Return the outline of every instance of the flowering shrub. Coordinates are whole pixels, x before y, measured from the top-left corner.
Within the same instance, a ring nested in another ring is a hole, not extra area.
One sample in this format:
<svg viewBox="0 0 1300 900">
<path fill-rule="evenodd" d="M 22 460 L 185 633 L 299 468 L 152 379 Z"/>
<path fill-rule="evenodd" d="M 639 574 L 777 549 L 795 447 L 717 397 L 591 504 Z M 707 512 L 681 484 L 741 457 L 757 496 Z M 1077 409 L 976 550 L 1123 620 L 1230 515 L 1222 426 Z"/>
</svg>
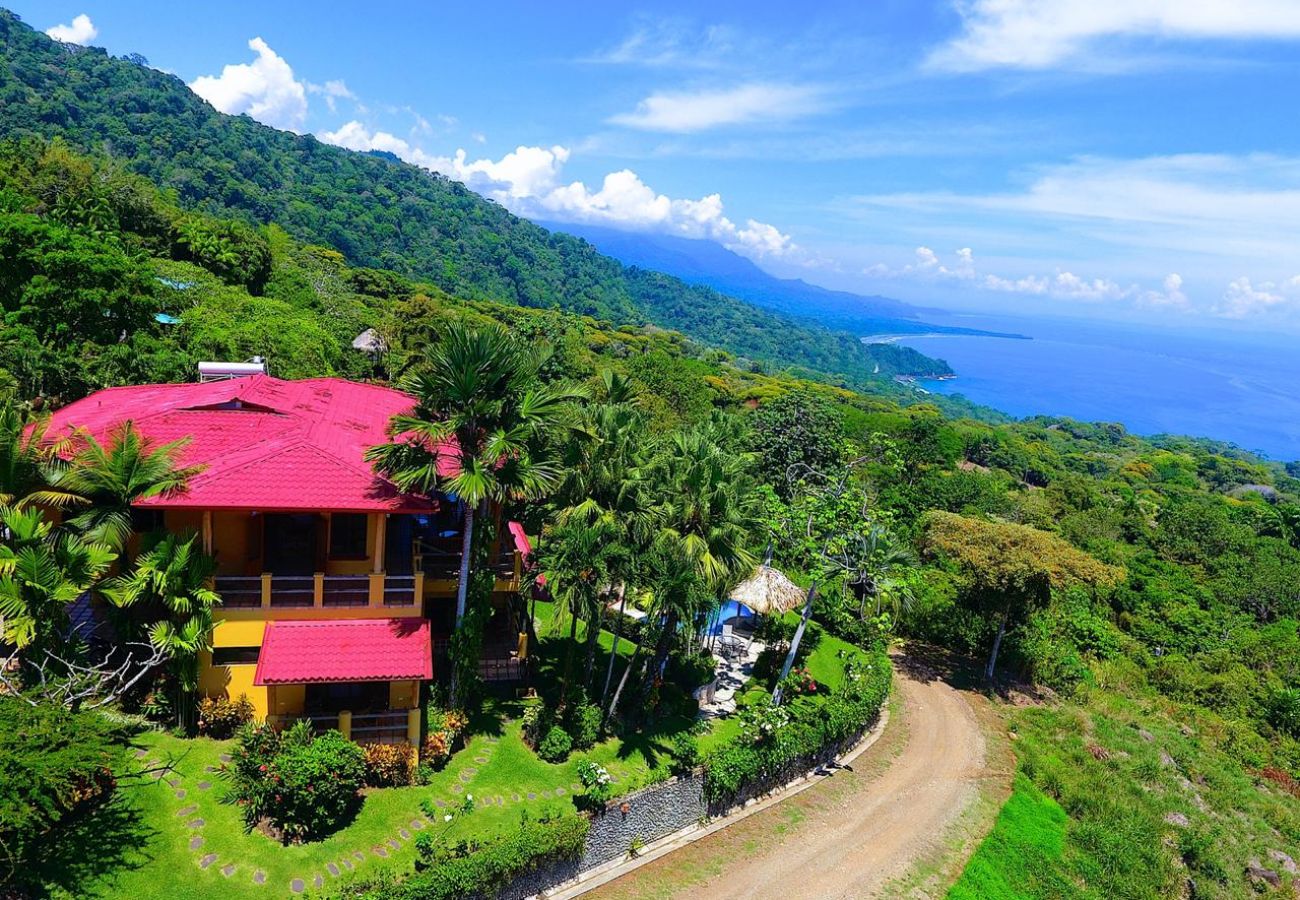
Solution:
<svg viewBox="0 0 1300 900">
<path fill-rule="evenodd" d="M 589 703 L 581 703 L 572 708 L 568 730 L 572 738 L 574 749 L 588 749 L 595 745 L 599 737 L 602 718 L 602 711 L 599 706 Z"/>
<path fill-rule="evenodd" d="M 360 791 L 366 776 L 365 752 L 335 730 L 313 736 L 308 728 L 298 725 L 281 734 L 265 725 L 249 725 L 241 729 L 228 774 L 232 782 L 232 795 L 241 808 L 248 828 L 263 824 L 285 842 L 298 842 L 326 836 L 346 824 L 362 804 Z"/>
<path fill-rule="evenodd" d="M 818 689 L 818 684 L 806 667 L 794 667 L 785 679 L 781 682 L 782 696 L 786 698 L 816 693 Z"/>
<path fill-rule="evenodd" d="M 228 698 L 204 698 L 199 702 L 198 727 L 199 733 L 220 739 L 230 738 L 240 727 L 253 720 L 255 712 L 252 704 L 246 695 L 241 694 L 235 701 Z"/>
<path fill-rule="evenodd" d="M 366 773 L 365 782 L 369 787 L 393 787 L 410 785 L 413 780 L 415 759 L 410 745 L 404 742 L 393 744 L 368 744 L 363 746 Z"/>
<path fill-rule="evenodd" d="M 521 719 L 523 741 L 535 750 L 552 723 L 553 716 L 542 703 L 536 703 L 527 707 Z"/>
<path fill-rule="evenodd" d="M 431 709 L 428 713 L 428 733 L 422 747 L 421 758 L 422 765 L 427 765 L 436 770 L 441 769 L 448 761 L 457 748 L 468 724 L 468 717 L 461 710 L 450 710 L 442 711 Z"/>
<path fill-rule="evenodd" d="M 577 768 L 578 776 L 585 789 L 585 795 L 588 802 L 592 807 L 603 808 L 613 796 L 614 791 L 611 775 L 605 767 L 590 761 L 582 761 Z"/>
<path fill-rule="evenodd" d="M 775 707 L 758 705 L 742 710 L 742 732 L 709 755 L 705 762 L 704 794 L 710 804 L 734 802 L 744 791 L 766 790 L 807 769 L 829 747 L 858 735 L 878 714 L 887 697 L 893 673 L 886 655 L 879 651 L 847 661 L 843 686 L 833 694 L 821 693 L 796 697 L 787 706 Z"/>
</svg>

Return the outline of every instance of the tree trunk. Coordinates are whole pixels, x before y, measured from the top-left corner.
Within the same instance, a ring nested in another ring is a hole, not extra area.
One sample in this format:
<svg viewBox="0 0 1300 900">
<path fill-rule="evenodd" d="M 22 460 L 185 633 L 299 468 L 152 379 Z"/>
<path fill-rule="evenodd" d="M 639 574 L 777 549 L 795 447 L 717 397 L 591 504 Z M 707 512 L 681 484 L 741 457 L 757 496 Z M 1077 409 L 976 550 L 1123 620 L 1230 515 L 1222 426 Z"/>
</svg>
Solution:
<svg viewBox="0 0 1300 900">
<path fill-rule="evenodd" d="M 655 652 L 642 689 L 642 698 L 648 701 L 654 683 L 654 679 L 661 674 L 668 657 L 678 621 L 678 614 L 674 610 L 669 612 L 655 647 Z"/>
<path fill-rule="evenodd" d="M 631 674 L 636 667 L 642 654 L 643 644 L 638 643 L 631 659 L 621 678 L 604 719 L 604 725 L 614 718 L 620 698 Z"/>
<path fill-rule="evenodd" d="M 598 601 L 588 622 L 588 632 L 586 638 L 586 658 L 583 683 L 583 692 L 590 699 L 595 660 L 595 654 L 602 623 L 602 613 L 603 605 Z"/>
<path fill-rule="evenodd" d="M 1004 615 L 1000 623 L 999 627 L 985 671 L 985 677 L 986 681 L 992 682 L 994 677 L 995 667 L 1001 644 L 1003 640 L 1010 613 L 1009 609 Z"/>
<path fill-rule="evenodd" d="M 782 684 L 792 669 L 800 642 L 811 614 L 812 606 L 816 591 L 816 583 L 810 586 L 800 622 L 793 637 L 789 651 L 785 660 L 774 692 L 772 702 L 774 706 L 779 706 L 782 699 Z"/>
<path fill-rule="evenodd" d="M 462 543 L 462 552 L 457 593 L 457 601 L 455 627 L 459 629 L 465 614 L 467 602 L 467 592 L 469 580 L 475 513 L 475 509 L 472 504 L 466 503 L 463 526 Z"/>
<path fill-rule="evenodd" d="M 624 618 L 626 603 L 626 584 L 620 584 L 620 599 L 619 616 L 615 624 L 614 639 L 613 646 L 607 668 L 607 672 L 599 705 L 603 708 L 608 695 L 609 688 L 612 680 L 612 676 L 615 660 L 617 659 L 622 626 Z"/>
</svg>

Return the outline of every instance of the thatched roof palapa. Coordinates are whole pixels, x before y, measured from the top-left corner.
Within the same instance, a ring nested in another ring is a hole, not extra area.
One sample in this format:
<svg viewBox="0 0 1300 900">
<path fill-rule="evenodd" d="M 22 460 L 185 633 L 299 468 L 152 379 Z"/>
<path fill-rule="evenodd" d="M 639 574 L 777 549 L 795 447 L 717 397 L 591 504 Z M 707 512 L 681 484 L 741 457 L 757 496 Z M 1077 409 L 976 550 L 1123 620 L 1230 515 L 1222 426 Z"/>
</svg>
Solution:
<svg viewBox="0 0 1300 900">
<path fill-rule="evenodd" d="M 800 607 L 805 599 L 805 590 L 794 583 L 783 572 L 766 565 L 760 565 L 751 576 L 740 583 L 730 593 L 730 598 L 760 615 L 775 613 L 781 614 Z"/>
</svg>

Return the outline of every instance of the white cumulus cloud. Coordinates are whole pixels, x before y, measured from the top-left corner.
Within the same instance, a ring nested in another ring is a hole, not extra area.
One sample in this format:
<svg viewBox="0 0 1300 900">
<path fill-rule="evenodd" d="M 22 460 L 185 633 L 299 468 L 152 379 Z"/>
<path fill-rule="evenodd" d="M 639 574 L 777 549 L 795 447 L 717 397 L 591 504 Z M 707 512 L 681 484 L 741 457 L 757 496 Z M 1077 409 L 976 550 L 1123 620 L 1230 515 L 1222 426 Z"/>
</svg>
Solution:
<svg viewBox="0 0 1300 900">
<path fill-rule="evenodd" d="M 1089 61 L 1103 40 L 1141 38 L 1167 40 L 1257 39 L 1279 40 L 1300 38 L 1300 4 L 1291 0 L 1086 0 L 965 0 L 954 4 L 963 21 L 960 34 L 930 55 L 930 66 L 959 72 L 999 67 L 1041 69 L 1078 60 Z"/>
<path fill-rule="evenodd" d="M 305 90 L 309 93 L 323 96 L 330 113 L 336 112 L 336 100 L 341 99 L 358 100 L 357 96 L 349 89 L 342 79 L 327 80 L 324 84 L 317 84 L 309 82 L 304 83 Z"/>
<path fill-rule="evenodd" d="M 570 157 L 570 149 L 558 145 L 550 147 L 520 146 L 496 160 L 485 158 L 471 160 L 463 148 L 451 156 L 431 154 L 403 138 L 384 131 L 371 131 L 358 121 L 351 121 L 334 131 L 321 132 L 318 136 L 322 141 L 358 151 L 378 150 L 391 152 L 406 161 L 452 177 L 524 216 L 568 222 L 589 223 L 713 240 L 752 257 L 789 257 L 799 249 L 790 237 L 772 225 L 750 219 L 740 226 L 725 214 L 721 195 L 713 194 L 697 199 L 671 198 L 654 190 L 629 168 L 607 174 L 595 190 L 582 181 L 564 181 L 563 169 Z"/>
<path fill-rule="evenodd" d="M 1249 277 L 1244 276 L 1235 279 L 1228 285 L 1221 300 L 1212 311 L 1221 317 L 1233 319 L 1243 319 L 1271 312 L 1293 312 L 1300 308 L 1300 276 L 1293 277 L 1279 284 L 1267 280 L 1255 286 Z"/>
<path fill-rule="evenodd" d="M 613 116 L 609 122 L 642 130 L 678 133 L 696 132 L 718 127 L 765 121 L 783 121 L 817 114 L 829 108 L 827 93 L 821 86 L 769 83 L 749 83 L 726 89 L 679 92 L 655 93 L 641 101 L 634 111 Z"/>
<path fill-rule="evenodd" d="M 73 18 L 69 24 L 57 24 L 47 29 L 45 33 L 50 37 L 61 42 L 80 45 L 85 45 L 97 37 L 98 30 L 88 15 L 83 13 Z"/>
<path fill-rule="evenodd" d="M 247 46 L 257 54 L 252 63 L 226 65 L 219 76 L 201 76 L 189 85 L 192 90 L 222 112 L 236 115 L 245 113 L 267 125 L 299 132 L 304 124 L 307 112 L 307 86 L 296 79 L 291 66 L 260 37 L 254 37 Z M 341 81 L 335 83 L 345 89 Z"/>
</svg>

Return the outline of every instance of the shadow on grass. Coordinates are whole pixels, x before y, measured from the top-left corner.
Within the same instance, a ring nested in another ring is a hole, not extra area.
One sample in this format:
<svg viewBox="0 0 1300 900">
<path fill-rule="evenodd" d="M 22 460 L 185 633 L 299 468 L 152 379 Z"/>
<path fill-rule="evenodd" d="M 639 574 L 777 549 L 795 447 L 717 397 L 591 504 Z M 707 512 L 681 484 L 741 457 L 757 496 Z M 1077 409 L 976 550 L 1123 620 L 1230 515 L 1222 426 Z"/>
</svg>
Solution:
<svg viewBox="0 0 1300 900">
<path fill-rule="evenodd" d="M 113 896 L 114 874 L 138 869 L 151 861 L 146 849 L 159 832 L 143 823 L 141 813 L 129 797 L 130 788 L 117 790 L 107 803 L 58 827 L 47 836 L 36 851 L 37 855 L 22 871 L 20 885 L 31 891 L 33 896 L 47 896 L 62 892 L 75 897 Z"/>
</svg>

